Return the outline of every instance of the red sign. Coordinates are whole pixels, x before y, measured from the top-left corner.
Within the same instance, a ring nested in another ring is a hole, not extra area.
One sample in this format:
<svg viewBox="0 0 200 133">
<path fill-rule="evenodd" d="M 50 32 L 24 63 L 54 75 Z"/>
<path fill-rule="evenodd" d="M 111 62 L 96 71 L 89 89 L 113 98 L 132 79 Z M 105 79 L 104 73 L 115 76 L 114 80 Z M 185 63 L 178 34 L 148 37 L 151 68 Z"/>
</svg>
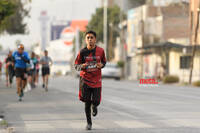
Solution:
<svg viewBox="0 0 200 133">
<path fill-rule="evenodd" d="M 158 80 L 153 78 L 148 78 L 150 79 L 140 79 L 140 84 L 158 84 Z"/>
</svg>

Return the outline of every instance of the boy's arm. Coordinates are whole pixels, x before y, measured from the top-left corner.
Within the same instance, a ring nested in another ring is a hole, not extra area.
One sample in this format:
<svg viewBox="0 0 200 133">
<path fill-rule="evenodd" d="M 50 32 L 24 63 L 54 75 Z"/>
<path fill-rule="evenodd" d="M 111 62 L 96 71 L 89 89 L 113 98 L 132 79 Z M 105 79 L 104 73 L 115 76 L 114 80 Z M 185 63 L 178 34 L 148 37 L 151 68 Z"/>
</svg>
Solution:
<svg viewBox="0 0 200 133">
<path fill-rule="evenodd" d="M 80 51 L 76 58 L 74 66 L 77 71 L 80 71 L 86 69 L 87 65 L 87 63 L 82 63 L 81 57 L 82 58 L 80 54 Z"/>
<path fill-rule="evenodd" d="M 105 67 L 106 63 L 106 59 L 104 51 L 103 50 L 101 61 L 100 63 L 97 63 L 97 68 L 99 68 L 100 69 Z"/>
</svg>

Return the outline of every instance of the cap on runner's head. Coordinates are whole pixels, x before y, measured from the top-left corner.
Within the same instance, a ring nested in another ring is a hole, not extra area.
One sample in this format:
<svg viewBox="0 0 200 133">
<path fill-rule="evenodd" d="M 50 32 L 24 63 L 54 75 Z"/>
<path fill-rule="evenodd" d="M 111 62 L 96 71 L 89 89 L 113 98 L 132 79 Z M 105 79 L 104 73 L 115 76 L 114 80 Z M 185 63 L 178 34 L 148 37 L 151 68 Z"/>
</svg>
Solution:
<svg viewBox="0 0 200 133">
<path fill-rule="evenodd" d="M 19 44 L 17 48 L 19 49 L 23 49 L 24 51 L 24 45 L 23 44 Z"/>
</svg>

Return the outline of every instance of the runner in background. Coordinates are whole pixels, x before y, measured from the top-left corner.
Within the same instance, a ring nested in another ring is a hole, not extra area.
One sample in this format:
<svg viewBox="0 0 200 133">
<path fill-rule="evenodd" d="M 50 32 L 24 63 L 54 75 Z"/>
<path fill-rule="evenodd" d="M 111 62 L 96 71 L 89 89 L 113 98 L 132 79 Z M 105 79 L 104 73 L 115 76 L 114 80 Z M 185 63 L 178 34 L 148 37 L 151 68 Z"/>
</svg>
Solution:
<svg viewBox="0 0 200 133">
<path fill-rule="evenodd" d="M 48 55 L 48 51 L 46 50 L 44 51 L 44 55 L 41 59 L 40 62 L 42 65 L 42 70 L 43 84 L 43 89 L 44 87 L 47 92 L 48 90 L 48 81 L 50 73 L 50 67 L 53 63 L 52 60 Z"/>
<path fill-rule="evenodd" d="M 11 87 L 13 81 L 14 73 L 14 58 L 12 56 L 12 51 L 9 51 L 7 58 L 5 59 L 6 67 L 5 65 L 6 77 L 6 82 L 7 88 L 8 86 Z"/>
<path fill-rule="evenodd" d="M 33 84 L 32 86 L 33 82 L 33 74 L 34 70 L 33 72 L 34 68 L 34 65 L 32 59 L 30 59 L 30 62 L 26 64 L 26 69 L 28 77 L 27 90 L 28 91 L 32 89 L 33 88 Z"/>
<path fill-rule="evenodd" d="M 31 55 L 31 60 L 33 64 L 33 69 L 31 70 L 32 72 L 32 80 L 31 87 L 34 88 L 36 87 L 35 83 L 36 79 L 36 66 L 38 63 L 38 61 L 34 52 L 32 52 Z"/>
</svg>

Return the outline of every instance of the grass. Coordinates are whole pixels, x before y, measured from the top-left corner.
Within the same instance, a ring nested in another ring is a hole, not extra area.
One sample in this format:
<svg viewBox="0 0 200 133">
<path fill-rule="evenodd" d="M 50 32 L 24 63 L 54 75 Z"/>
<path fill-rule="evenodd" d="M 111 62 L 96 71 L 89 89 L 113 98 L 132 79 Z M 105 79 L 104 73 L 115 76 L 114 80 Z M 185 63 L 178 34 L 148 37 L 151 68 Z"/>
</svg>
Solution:
<svg viewBox="0 0 200 133">
<path fill-rule="evenodd" d="M 197 82 L 193 82 L 193 86 L 200 87 L 200 81 L 195 81 Z"/>
<path fill-rule="evenodd" d="M 180 85 L 185 85 L 183 86 L 191 85 L 187 82 L 181 82 Z"/>
<path fill-rule="evenodd" d="M 168 75 L 163 78 L 163 83 L 178 83 L 179 81 L 179 77 L 174 75 Z"/>
<path fill-rule="evenodd" d="M 1 122 L 0 120 L 0 126 L 7 127 L 8 125 L 7 121 L 6 120 L 2 120 Z"/>
</svg>

